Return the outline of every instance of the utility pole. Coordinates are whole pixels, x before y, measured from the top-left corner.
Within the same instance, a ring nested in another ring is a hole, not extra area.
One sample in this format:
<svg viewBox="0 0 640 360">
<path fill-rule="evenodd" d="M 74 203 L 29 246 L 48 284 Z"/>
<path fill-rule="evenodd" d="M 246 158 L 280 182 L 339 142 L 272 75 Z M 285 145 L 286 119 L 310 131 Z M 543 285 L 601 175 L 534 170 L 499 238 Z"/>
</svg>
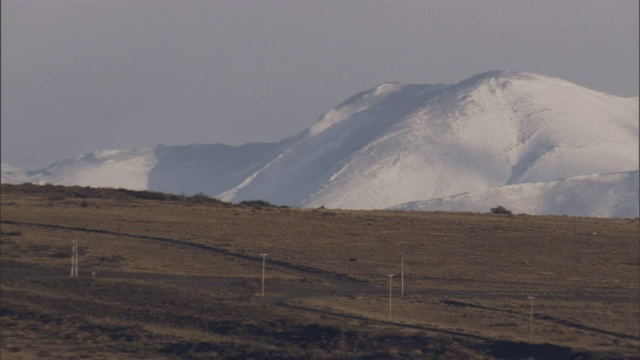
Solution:
<svg viewBox="0 0 640 360">
<path fill-rule="evenodd" d="M 78 276 L 78 240 L 74 238 L 73 243 L 71 249 L 71 272 L 70 277 L 73 278 L 77 278 Z"/>
<path fill-rule="evenodd" d="M 387 275 L 389 278 L 389 320 L 391 320 L 392 316 L 392 277 L 395 275 Z"/>
<path fill-rule="evenodd" d="M 264 296 L 265 284 L 265 265 L 267 253 L 264 253 L 259 255 L 263 257 L 262 277 L 262 289 L 261 296 Z"/>
<path fill-rule="evenodd" d="M 532 296 L 528 296 L 528 299 L 530 299 L 530 303 L 529 330 L 529 342 L 532 342 L 533 326 L 533 303 L 534 297 Z"/>
<path fill-rule="evenodd" d="M 402 297 L 404 294 L 404 252 L 402 252 L 401 255 L 401 293 Z"/>
</svg>

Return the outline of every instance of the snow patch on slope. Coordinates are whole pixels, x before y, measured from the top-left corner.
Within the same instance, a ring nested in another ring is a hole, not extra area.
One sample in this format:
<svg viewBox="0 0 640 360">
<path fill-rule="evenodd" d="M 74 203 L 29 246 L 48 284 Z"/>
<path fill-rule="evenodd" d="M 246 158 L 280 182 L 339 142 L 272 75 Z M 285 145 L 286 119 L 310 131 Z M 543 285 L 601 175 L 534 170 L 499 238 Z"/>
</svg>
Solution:
<svg viewBox="0 0 640 360">
<path fill-rule="evenodd" d="M 634 171 L 609 174 L 599 174 L 578 176 L 556 181 L 540 183 L 530 183 L 511 185 L 495 188 L 484 191 L 477 191 L 444 198 L 412 202 L 392 207 L 393 210 L 453 211 L 487 212 L 496 205 L 501 205 L 515 213 L 579 216 L 635 218 L 640 216 L 639 193 L 640 183 L 638 170 Z"/>
</svg>

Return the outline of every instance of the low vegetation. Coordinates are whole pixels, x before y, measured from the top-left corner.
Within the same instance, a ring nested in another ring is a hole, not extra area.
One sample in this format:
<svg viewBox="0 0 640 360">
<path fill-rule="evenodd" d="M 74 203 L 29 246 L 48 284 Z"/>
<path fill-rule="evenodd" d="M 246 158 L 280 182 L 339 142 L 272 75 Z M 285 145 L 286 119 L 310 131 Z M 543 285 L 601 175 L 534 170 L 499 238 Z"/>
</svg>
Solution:
<svg viewBox="0 0 640 360">
<path fill-rule="evenodd" d="M 293 209 L 266 205 L 228 204 L 202 195 L 184 196 L 114 189 L 2 184 L 0 282 L 0 357 L 10 359 L 55 358 L 130 359 L 539 359 L 631 359 L 640 357 L 640 287 L 639 220 L 436 212 L 350 211 L 323 209 Z M 80 278 L 69 279 L 71 244 L 74 238 L 79 242 Z M 263 260 L 265 272 L 265 295 L 261 297 Z M 389 303 L 389 285 L 393 291 L 391 313 Z"/>
<path fill-rule="evenodd" d="M 151 191 L 141 191 L 118 188 L 119 189 L 75 186 L 62 186 L 47 184 L 41 185 L 26 183 L 21 185 L 6 184 L 2 184 L 2 191 L 28 196 L 33 195 L 45 196 L 49 201 L 62 200 L 71 198 L 82 199 L 102 199 L 119 200 L 123 201 L 136 199 L 141 200 L 168 201 L 179 202 L 190 204 L 207 204 L 228 207 L 232 206 L 232 204 L 221 201 L 201 193 L 192 196 L 176 195 Z M 87 207 L 89 203 L 88 201 L 82 201 L 79 206 Z"/>
<path fill-rule="evenodd" d="M 274 205 L 266 201 L 262 200 L 245 200 L 240 202 L 239 201 L 239 205 L 244 206 L 256 208 L 268 208 L 279 207 L 286 208 L 286 206 L 280 206 Z"/>
</svg>

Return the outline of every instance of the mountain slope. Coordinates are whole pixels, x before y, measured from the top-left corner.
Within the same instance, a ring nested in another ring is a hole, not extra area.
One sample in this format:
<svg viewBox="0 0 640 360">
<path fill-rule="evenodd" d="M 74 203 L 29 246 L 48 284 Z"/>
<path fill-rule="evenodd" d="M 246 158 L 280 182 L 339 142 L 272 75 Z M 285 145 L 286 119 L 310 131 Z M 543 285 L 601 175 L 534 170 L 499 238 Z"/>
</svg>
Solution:
<svg viewBox="0 0 640 360">
<path fill-rule="evenodd" d="M 178 194 L 192 195 L 196 193 L 203 193 L 214 195 L 221 193 L 236 185 L 256 171 L 278 153 L 282 148 L 287 146 L 287 140 L 279 143 L 250 143 L 239 146 L 232 146 L 220 144 L 206 145 L 172 146 L 157 146 L 154 152 L 157 163 L 148 174 L 148 187 L 154 190 Z"/>
<path fill-rule="evenodd" d="M 284 151 L 238 186 L 221 195 L 222 199 L 231 200 L 259 198 L 278 203 L 297 206 L 305 204 L 303 200 L 324 186 L 337 176 L 336 172 L 347 163 L 348 159 L 372 141 L 384 135 L 397 119 L 405 116 L 421 106 L 430 98 L 436 95 L 442 86 L 422 86 L 418 85 L 406 86 L 392 83 L 381 85 L 370 91 L 356 95 L 335 109 L 323 115 L 317 123 L 299 136 L 300 140 Z"/>
<path fill-rule="evenodd" d="M 501 205 L 515 213 L 607 217 L 635 218 L 640 216 L 640 206 L 638 201 L 640 184 L 638 170 L 634 171 L 609 174 L 577 176 L 561 180 L 543 183 L 529 183 L 510 185 L 487 190 L 462 194 L 444 198 L 413 202 L 392 207 L 393 210 L 456 211 L 487 212 L 496 205 Z"/>
</svg>

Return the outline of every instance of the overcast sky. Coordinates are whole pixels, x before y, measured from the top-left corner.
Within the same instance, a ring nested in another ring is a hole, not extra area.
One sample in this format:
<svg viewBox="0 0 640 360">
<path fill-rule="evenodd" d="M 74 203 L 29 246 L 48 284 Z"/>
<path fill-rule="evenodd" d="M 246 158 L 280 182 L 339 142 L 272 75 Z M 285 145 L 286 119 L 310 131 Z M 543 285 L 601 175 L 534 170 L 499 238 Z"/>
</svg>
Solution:
<svg viewBox="0 0 640 360">
<path fill-rule="evenodd" d="M 102 149 L 125 148 L 156 144 L 175 145 L 224 143 L 232 145 L 258 141 L 275 142 L 305 130 L 323 114 L 352 95 L 390 80 L 406 83 L 455 83 L 487 70 L 529 71 L 558 77 L 598 90 L 618 95 L 638 95 L 639 61 L 638 0 L 561 0 L 426 0 L 416 1 L 334 0 L 265 0 L 259 1 L 171 0 L 2 0 L 1 17 L 1 78 L 2 162 L 29 169 L 44 167 L 54 161 Z"/>
</svg>

